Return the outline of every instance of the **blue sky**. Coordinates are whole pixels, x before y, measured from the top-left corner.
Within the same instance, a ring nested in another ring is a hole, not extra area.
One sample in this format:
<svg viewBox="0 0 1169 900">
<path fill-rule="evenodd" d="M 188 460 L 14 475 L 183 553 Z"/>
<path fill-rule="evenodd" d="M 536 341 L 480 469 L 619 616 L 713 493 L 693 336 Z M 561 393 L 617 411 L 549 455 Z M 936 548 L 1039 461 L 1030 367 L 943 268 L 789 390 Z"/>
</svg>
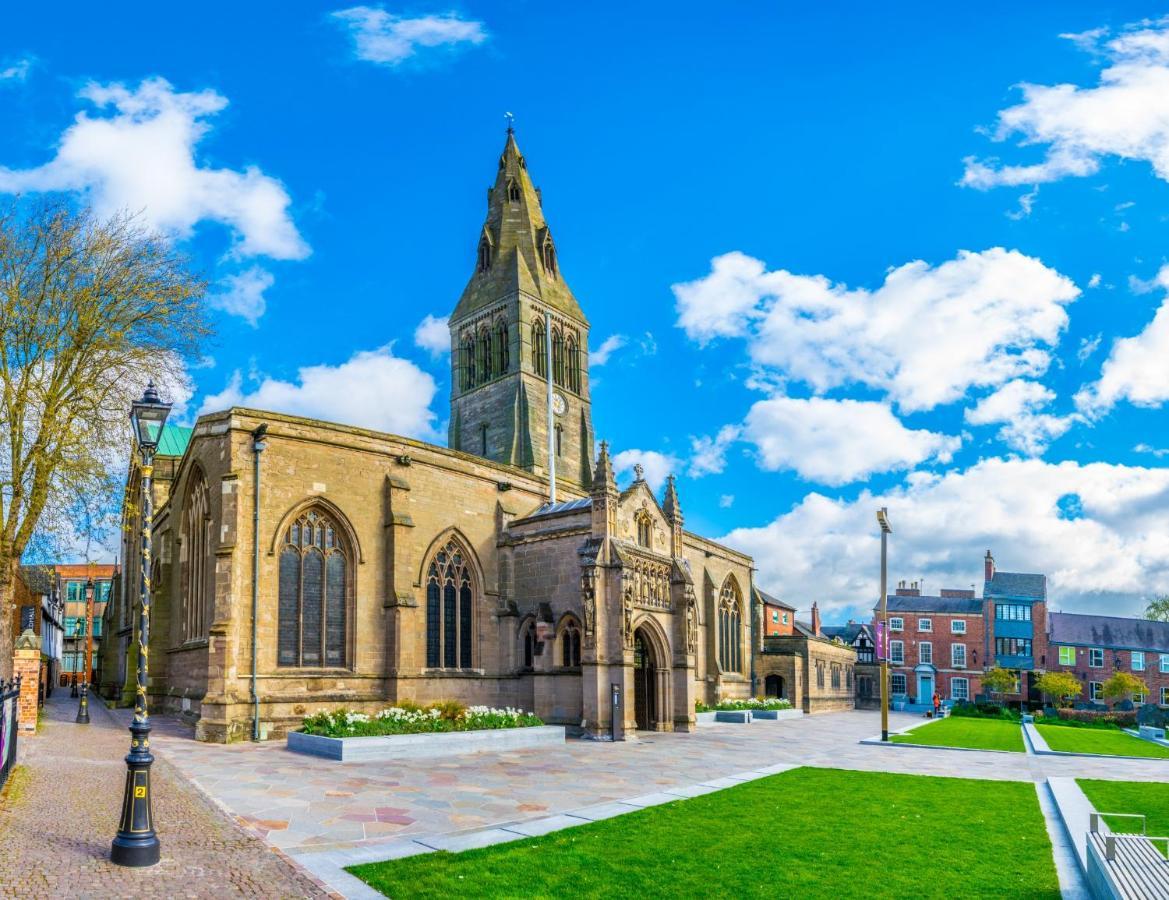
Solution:
<svg viewBox="0 0 1169 900">
<path fill-rule="evenodd" d="M 595 426 L 628 470 L 640 458 L 653 480 L 677 472 L 688 528 L 725 539 L 757 556 L 758 582 L 805 609 L 816 599 L 832 618 L 855 614 L 876 600 L 874 508 L 887 504 L 894 522 L 892 576 L 959 588 L 978 579 L 988 546 L 1003 569 L 1048 572 L 1056 607 L 1137 613 L 1144 597 L 1169 591 L 1169 427 L 1169 316 L 1165 240 L 1169 190 L 1169 10 L 1145 4 L 982 4 L 977 19 L 937 4 L 842 4 L 829 11 L 788 4 L 563 5 L 514 2 L 368 7 L 298 4 L 201 5 L 197 12 L 73 10 L 69 29 L 31 7 L 9 13 L 0 47 L 0 192 L 67 192 L 104 210 L 137 209 L 185 249 L 209 278 L 218 335 L 177 396 L 186 417 L 237 401 L 442 440 L 447 412 L 448 359 L 420 322 L 450 312 L 469 274 L 509 110 L 558 242 L 563 273 L 592 320 L 591 350 L 612 349 L 592 371 Z"/>
</svg>

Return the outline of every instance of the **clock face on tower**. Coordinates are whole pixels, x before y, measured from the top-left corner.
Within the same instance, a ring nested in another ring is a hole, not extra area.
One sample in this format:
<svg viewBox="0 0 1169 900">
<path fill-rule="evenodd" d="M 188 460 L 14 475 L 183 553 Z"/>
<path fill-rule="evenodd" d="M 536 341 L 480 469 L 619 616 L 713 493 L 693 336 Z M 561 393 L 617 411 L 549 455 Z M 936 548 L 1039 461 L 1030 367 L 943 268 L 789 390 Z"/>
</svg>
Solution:
<svg viewBox="0 0 1169 900">
<path fill-rule="evenodd" d="M 554 392 L 552 400 L 552 405 L 553 411 L 556 415 L 561 416 L 566 412 L 567 406 L 565 397 L 559 392 Z"/>
</svg>

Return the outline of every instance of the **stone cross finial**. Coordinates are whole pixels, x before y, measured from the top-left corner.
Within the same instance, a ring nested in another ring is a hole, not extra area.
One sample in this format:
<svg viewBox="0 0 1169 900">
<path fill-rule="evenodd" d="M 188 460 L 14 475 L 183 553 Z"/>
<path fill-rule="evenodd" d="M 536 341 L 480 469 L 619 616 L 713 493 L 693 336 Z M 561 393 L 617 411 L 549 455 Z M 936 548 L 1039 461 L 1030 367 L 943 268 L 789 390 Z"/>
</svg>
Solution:
<svg viewBox="0 0 1169 900">
<path fill-rule="evenodd" d="M 642 481 L 644 473 L 644 468 L 639 462 L 633 466 L 636 481 Z"/>
</svg>

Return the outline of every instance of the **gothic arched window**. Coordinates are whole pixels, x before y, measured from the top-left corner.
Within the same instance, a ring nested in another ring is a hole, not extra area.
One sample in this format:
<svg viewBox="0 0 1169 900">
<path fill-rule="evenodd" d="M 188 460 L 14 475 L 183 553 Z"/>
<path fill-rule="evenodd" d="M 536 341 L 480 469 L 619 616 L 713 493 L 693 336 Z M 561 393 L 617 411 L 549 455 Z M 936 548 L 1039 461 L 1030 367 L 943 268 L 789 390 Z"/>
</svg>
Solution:
<svg viewBox="0 0 1169 900">
<path fill-rule="evenodd" d="M 491 262 L 491 245 L 485 235 L 479 243 L 478 254 L 478 271 L 485 271 L 490 268 Z"/>
<path fill-rule="evenodd" d="M 428 668 L 471 668 L 473 664 L 474 639 L 472 574 L 467 553 L 456 539 L 450 538 L 436 553 L 426 570 L 426 664 Z"/>
<path fill-rule="evenodd" d="M 720 594 L 718 622 L 719 634 L 719 663 L 723 671 L 742 672 L 742 626 L 743 616 L 741 596 L 737 584 L 732 576 L 727 577 Z"/>
<path fill-rule="evenodd" d="M 567 340 L 567 377 L 568 387 L 573 391 L 579 393 L 581 384 L 580 372 L 579 347 L 571 334 Z"/>
<path fill-rule="evenodd" d="M 463 368 L 464 380 L 466 389 L 474 388 L 477 382 L 475 339 L 472 335 L 468 334 L 463 338 L 463 353 L 464 357 Z"/>
<path fill-rule="evenodd" d="M 310 509 L 299 516 L 286 532 L 279 559 L 278 606 L 278 664 L 282 666 L 325 667 L 342 667 L 346 664 L 347 618 L 348 599 L 352 578 L 352 551 L 347 547 L 336 523 L 323 511 Z"/>
<path fill-rule="evenodd" d="M 510 367 L 508 331 L 508 325 L 501 320 L 496 326 L 495 343 L 495 372 L 500 375 L 507 373 Z"/>
<path fill-rule="evenodd" d="M 478 374 L 480 383 L 491 380 L 493 359 L 492 346 L 492 334 L 489 328 L 485 327 L 480 330 L 478 342 L 479 355 L 478 368 Z"/>
<path fill-rule="evenodd" d="M 518 184 L 514 179 L 510 179 L 507 185 L 507 193 L 508 201 L 512 203 L 516 203 L 520 201 L 521 197 L 521 192 Z"/>
<path fill-rule="evenodd" d="M 581 634 L 580 629 L 575 620 L 569 619 L 562 630 L 561 640 L 562 662 L 563 667 L 579 668 L 581 664 Z"/>
<path fill-rule="evenodd" d="M 532 336 L 531 341 L 532 353 L 532 366 L 537 376 L 546 377 L 546 336 L 543 320 L 537 319 L 531 326 Z"/>
<path fill-rule="evenodd" d="M 560 385 L 564 385 L 564 342 L 562 332 L 558 329 L 553 329 L 552 353 L 553 379 L 556 384 Z"/>
<path fill-rule="evenodd" d="M 556 257 L 554 245 L 550 237 L 546 237 L 542 246 L 542 260 L 545 270 L 552 276 L 556 276 Z"/>
<path fill-rule="evenodd" d="M 637 528 L 637 541 L 640 546 L 647 548 L 651 548 L 652 544 L 652 522 L 649 515 L 645 511 L 641 511 L 637 516 L 636 520 Z"/>
<path fill-rule="evenodd" d="M 202 473 L 196 468 L 192 473 L 183 520 L 181 552 L 184 564 L 182 572 L 182 619 L 184 640 L 195 640 L 207 637 L 211 599 L 209 572 L 210 566 L 211 524 L 208 487 Z"/>
</svg>

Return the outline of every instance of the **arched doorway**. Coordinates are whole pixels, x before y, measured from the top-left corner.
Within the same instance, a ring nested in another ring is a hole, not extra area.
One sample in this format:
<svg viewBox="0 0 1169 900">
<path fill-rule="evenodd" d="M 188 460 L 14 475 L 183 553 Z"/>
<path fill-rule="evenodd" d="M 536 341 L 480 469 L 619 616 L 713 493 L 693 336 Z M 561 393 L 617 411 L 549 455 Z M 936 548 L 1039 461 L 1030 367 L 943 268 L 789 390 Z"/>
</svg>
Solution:
<svg viewBox="0 0 1169 900">
<path fill-rule="evenodd" d="M 636 725 L 639 730 L 651 730 L 655 728 L 658 717 L 657 712 L 656 668 L 652 645 L 642 630 L 638 629 L 635 633 L 634 650 L 634 671 L 635 713 Z"/>
<path fill-rule="evenodd" d="M 767 697 L 780 698 L 784 698 L 784 681 L 781 675 L 775 674 L 770 674 L 765 679 L 765 693 Z"/>
</svg>

